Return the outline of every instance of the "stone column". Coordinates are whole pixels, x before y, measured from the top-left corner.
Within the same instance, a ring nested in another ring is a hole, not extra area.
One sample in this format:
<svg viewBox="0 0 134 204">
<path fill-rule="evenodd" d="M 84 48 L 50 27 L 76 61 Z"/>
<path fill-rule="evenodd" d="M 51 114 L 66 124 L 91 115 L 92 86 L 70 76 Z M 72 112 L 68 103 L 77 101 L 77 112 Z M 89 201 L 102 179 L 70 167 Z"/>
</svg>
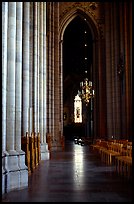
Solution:
<svg viewBox="0 0 134 204">
<path fill-rule="evenodd" d="M 2 194 L 5 193 L 6 182 L 7 172 L 7 157 L 8 153 L 6 151 L 6 96 L 7 90 L 6 86 L 7 80 L 7 37 L 8 19 L 8 2 L 2 2 Z"/>
<path fill-rule="evenodd" d="M 55 98 L 54 100 L 54 91 L 55 87 L 54 80 L 54 68 L 55 70 L 54 63 L 54 50 L 55 52 L 54 47 L 55 47 L 54 40 L 55 32 L 54 34 L 55 24 L 54 13 L 55 9 L 54 6 L 54 2 L 52 2 L 51 5 L 51 10 L 52 8 L 51 13 L 51 134 L 53 143 L 52 146 L 56 144 L 54 144 L 55 142 L 54 127 L 54 108 L 55 110 L 54 102 Z M 58 51 L 58 50 L 59 49 L 55 50 Z"/>
<path fill-rule="evenodd" d="M 39 62 L 39 58 L 40 52 L 39 53 L 40 47 L 40 43 L 39 45 L 40 41 L 40 6 L 38 1 L 37 8 L 37 132 L 39 132 L 39 66 L 40 66 Z"/>
<path fill-rule="evenodd" d="M 8 52 L 7 57 L 7 117 L 6 115 L 7 119 L 6 121 L 7 125 L 7 132 L 6 147 L 9 154 L 8 159 L 8 165 L 7 192 L 16 188 L 20 188 L 20 173 L 18 163 L 18 155 L 19 155 L 15 150 L 15 70 L 16 66 L 15 62 L 16 56 L 16 3 L 14 2 L 9 2 L 8 17 L 8 25 L 7 48 Z"/>
<path fill-rule="evenodd" d="M 105 7 L 106 13 L 106 23 L 105 21 L 106 27 L 105 25 L 106 29 L 105 28 L 106 32 L 106 57 L 107 55 L 106 60 L 106 84 L 107 84 L 106 88 L 107 104 L 107 136 L 110 140 L 113 134 L 112 129 L 112 127 L 111 129 L 112 125 L 112 120 L 113 122 L 112 117 L 112 90 L 111 83 L 112 85 L 111 70 L 112 70 L 110 60 L 111 62 L 111 43 L 110 45 L 111 41 L 111 31 L 110 14 L 111 16 L 110 8 L 108 3 L 107 2 Z"/>
<path fill-rule="evenodd" d="M 124 92 L 126 92 L 122 95 L 124 95 L 125 106 L 123 107 L 125 111 L 124 110 L 125 114 L 123 116 L 123 121 L 122 128 L 124 131 L 124 138 L 131 139 L 132 139 L 132 77 L 132 66 L 131 62 L 132 42 L 132 29 L 131 25 L 132 21 L 132 3 L 131 1 L 129 2 L 124 2 L 123 8 L 124 22 L 124 30 L 123 30 L 125 42 L 124 40 L 124 48 L 125 52 L 124 57 L 124 78 L 125 88 Z M 125 125 L 126 129 L 124 130 L 123 128 Z"/>
<path fill-rule="evenodd" d="M 47 93 L 47 136 L 51 136 L 49 137 L 53 136 L 51 134 L 52 119 L 51 118 L 51 106 L 52 108 L 51 99 L 51 86 L 52 88 L 51 82 L 52 84 L 51 79 L 51 51 L 52 53 L 51 48 L 51 43 L 52 45 L 51 38 L 52 34 L 51 29 L 51 9 L 52 11 L 51 6 L 52 2 L 48 2 L 47 4 L 48 8 L 47 6 L 48 12 L 48 20 L 49 24 L 48 22 L 47 37 L 47 51 L 48 55 L 47 60 L 48 58 L 47 71 L 47 91 L 46 89 Z"/>
<path fill-rule="evenodd" d="M 112 87 L 112 98 L 113 108 L 112 106 L 113 113 L 112 117 L 114 118 L 113 123 L 113 128 L 110 123 L 109 125 L 111 128 L 111 133 L 112 131 L 111 137 L 115 139 L 119 139 L 119 134 L 120 136 L 119 129 L 120 115 L 119 108 L 120 110 L 119 99 L 119 88 L 118 83 L 117 69 L 119 57 L 119 47 L 120 43 L 119 42 L 119 38 L 120 38 L 118 30 L 119 24 L 117 23 L 117 19 L 119 14 L 119 10 L 118 9 L 117 4 L 115 1 L 113 4 L 113 11 L 111 11 L 112 19 L 113 17 L 113 24 L 112 22 L 113 28 L 113 35 L 111 41 L 112 44 L 111 49 L 113 53 L 112 61 L 112 79 L 111 83 Z M 114 15 L 113 16 L 112 14 L 114 13 Z M 116 46 L 116 50 L 115 48 Z M 110 140 L 110 137 L 109 138 Z"/>
<path fill-rule="evenodd" d="M 15 84 L 15 148 L 16 150 L 19 154 L 19 159 L 20 177 L 20 187 L 28 186 L 28 169 L 26 165 L 25 164 L 25 152 L 21 150 L 21 122 L 22 102 L 22 19 L 23 7 L 23 3 L 21 2 L 17 2 L 16 5 L 16 59 Z"/>
<path fill-rule="evenodd" d="M 29 58 L 30 56 L 29 63 L 29 131 L 30 133 L 34 131 L 33 122 L 33 94 L 34 96 L 33 83 L 34 78 L 33 75 L 33 62 L 34 64 L 33 59 L 33 37 L 34 33 L 33 26 L 33 6 L 34 2 L 30 2 L 30 34 L 29 39 L 30 37 L 29 41 L 30 39 L 29 48 Z"/>
<path fill-rule="evenodd" d="M 47 87 L 46 89 L 47 83 L 47 75 L 46 77 L 47 72 L 45 71 L 47 71 L 46 56 L 47 58 L 46 53 L 47 50 L 46 45 L 46 2 L 44 2 L 43 5 L 43 60 L 44 58 L 43 65 L 43 102 L 44 106 L 43 107 L 43 133 L 44 137 L 43 138 L 43 142 L 46 143 L 46 135 L 47 129 L 46 131 L 47 125 L 47 120 L 46 122 L 47 118 L 45 117 L 47 116 L 46 112 L 47 114 L 47 109 L 46 105 L 47 101 L 46 98 L 47 100 Z"/>
<path fill-rule="evenodd" d="M 61 138 L 61 127 L 60 112 L 60 101 L 59 88 L 60 84 L 59 79 L 59 3 L 57 2 L 55 3 L 54 1 L 54 88 L 53 86 L 54 90 L 54 135 L 56 143 L 54 145 L 53 149 L 55 150 L 63 148 L 61 146 L 60 140 Z"/>
<path fill-rule="evenodd" d="M 60 102 L 60 116 L 61 130 L 61 135 L 64 136 L 63 133 L 63 97 L 62 99 L 63 93 L 63 40 L 61 39 L 59 46 L 59 60 L 60 58 L 61 62 L 59 62 L 59 78 L 60 76 L 59 81 L 59 88 Z"/>
<path fill-rule="evenodd" d="M 43 63 L 43 138 L 42 138 L 43 140 L 41 144 L 41 160 L 46 160 L 50 158 L 50 155 L 48 149 L 48 144 L 46 142 L 46 110 L 47 112 L 46 105 L 46 96 L 47 98 L 46 89 L 46 78 L 47 80 L 46 75 L 46 2 L 43 2 L 43 60 L 44 58 Z"/>
<path fill-rule="evenodd" d="M 39 105 L 40 103 L 39 108 L 39 129 L 41 140 L 41 145 L 43 142 L 43 2 L 39 2 L 39 7 L 40 13 L 39 17 L 41 18 L 39 18 L 40 24 L 40 29 L 39 27 L 40 32 L 38 33 L 40 33 L 39 38 Z"/>
<path fill-rule="evenodd" d="M 23 123 L 22 132 L 22 136 L 25 136 L 29 129 L 28 127 L 29 119 L 28 117 L 29 113 L 29 57 L 29 51 L 30 33 L 30 2 L 24 2 L 24 14 L 23 21 L 24 25 L 23 36 L 23 74 L 22 72 L 23 78 L 23 111 Z"/>
<path fill-rule="evenodd" d="M 37 2 L 34 2 L 34 12 L 33 16 L 34 20 L 34 42 L 33 46 L 34 50 L 34 60 L 33 58 L 34 62 L 33 64 L 34 68 L 34 94 L 33 92 L 34 96 L 34 103 L 33 105 L 34 111 L 33 115 L 34 113 L 34 132 L 37 132 Z"/>
</svg>

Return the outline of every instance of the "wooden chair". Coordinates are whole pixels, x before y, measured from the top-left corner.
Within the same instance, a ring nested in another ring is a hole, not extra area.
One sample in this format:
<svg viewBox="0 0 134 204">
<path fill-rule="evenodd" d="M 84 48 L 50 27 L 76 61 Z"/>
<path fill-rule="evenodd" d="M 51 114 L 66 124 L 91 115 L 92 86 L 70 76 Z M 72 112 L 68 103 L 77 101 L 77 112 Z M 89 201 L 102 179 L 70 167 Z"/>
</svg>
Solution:
<svg viewBox="0 0 134 204">
<path fill-rule="evenodd" d="M 122 151 L 123 144 L 117 143 L 110 143 L 109 142 L 108 147 L 107 149 L 103 149 L 102 152 L 102 157 L 103 157 L 102 159 L 106 164 L 111 165 L 115 163 L 115 156 L 117 156 L 121 155 Z"/>
<path fill-rule="evenodd" d="M 122 155 L 118 156 L 117 155 L 115 159 L 116 161 L 115 166 L 116 164 L 116 170 L 118 174 L 125 177 L 129 179 L 132 177 L 132 145 L 130 146 L 128 145 L 126 150 L 123 151 Z"/>
</svg>

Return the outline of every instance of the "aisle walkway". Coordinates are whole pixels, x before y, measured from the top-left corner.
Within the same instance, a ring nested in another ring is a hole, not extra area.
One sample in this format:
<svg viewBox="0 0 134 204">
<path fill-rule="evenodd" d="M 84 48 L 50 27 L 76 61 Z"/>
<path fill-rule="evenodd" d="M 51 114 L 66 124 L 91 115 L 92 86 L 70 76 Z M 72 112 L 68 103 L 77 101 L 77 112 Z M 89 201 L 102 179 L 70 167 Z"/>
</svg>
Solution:
<svg viewBox="0 0 134 204">
<path fill-rule="evenodd" d="M 106 166 L 100 162 L 100 159 L 90 150 L 88 146 L 82 146 L 74 143 L 69 140 L 66 144 L 64 152 L 52 152 L 50 161 L 42 161 L 36 170 L 32 174 L 29 178 L 29 187 L 25 189 L 18 191 L 10 192 L 4 196 L 2 202 L 132 202 L 132 187 L 130 183 L 125 181 L 117 176 L 114 171 L 114 168 Z"/>
</svg>

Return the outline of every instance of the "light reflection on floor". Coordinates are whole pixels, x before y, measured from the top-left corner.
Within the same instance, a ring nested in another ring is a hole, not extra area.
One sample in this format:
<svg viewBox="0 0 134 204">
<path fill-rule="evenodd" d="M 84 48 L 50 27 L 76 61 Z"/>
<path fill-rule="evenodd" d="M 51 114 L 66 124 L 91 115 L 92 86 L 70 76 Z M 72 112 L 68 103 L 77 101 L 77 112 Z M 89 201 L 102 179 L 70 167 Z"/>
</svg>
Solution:
<svg viewBox="0 0 134 204">
<path fill-rule="evenodd" d="M 81 184 L 82 182 L 83 184 L 84 178 L 84 163 L 83 159 L 84 155 L 84 146 L 83 146 L 76 144 L 74 146 L 74 150 L 73 148 L 74 152 L 73 165 L 74 179 L 74 183 L 75 187 L 79 189 L 79 188 Z"/>
</svg>

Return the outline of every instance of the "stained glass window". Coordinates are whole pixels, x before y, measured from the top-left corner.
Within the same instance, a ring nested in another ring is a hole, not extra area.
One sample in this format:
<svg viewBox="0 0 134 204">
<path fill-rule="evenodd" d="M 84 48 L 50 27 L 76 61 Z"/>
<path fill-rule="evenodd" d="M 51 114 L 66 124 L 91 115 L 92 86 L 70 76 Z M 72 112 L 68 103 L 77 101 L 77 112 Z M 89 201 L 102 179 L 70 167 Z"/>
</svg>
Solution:
<svg viewBox="0 0 134 204">
<path fill-rule="evenodd" d="M 77 123 L 82 123 L 82 103 L 81 99 L 78 94 L 75 96 L 74 103 L 74 122 Z"/>
</svg>

